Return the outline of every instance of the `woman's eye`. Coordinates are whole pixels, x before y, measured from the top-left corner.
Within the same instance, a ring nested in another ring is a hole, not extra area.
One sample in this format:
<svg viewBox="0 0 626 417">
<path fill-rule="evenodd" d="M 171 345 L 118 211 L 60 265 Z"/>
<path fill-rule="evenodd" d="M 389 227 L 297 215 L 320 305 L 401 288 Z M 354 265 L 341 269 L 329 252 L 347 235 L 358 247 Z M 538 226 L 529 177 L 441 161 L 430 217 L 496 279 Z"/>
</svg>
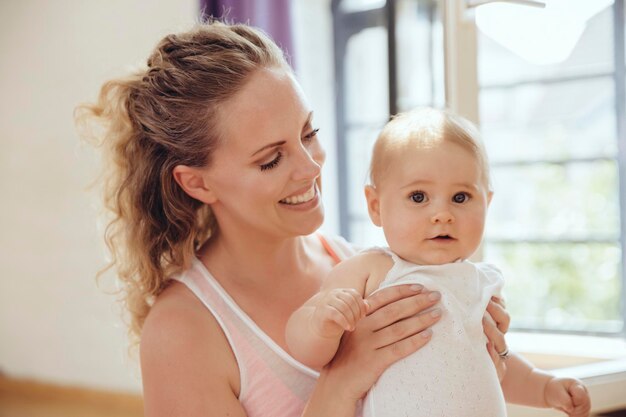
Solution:
<svg viewBox="0 0 626 417">
<path fill-rule="evenodd" d="M 302 138 L 303 142 L 307 143 L 313 140 L 319 131 L 321 129 L 317 128 L 316 128 Z"/>
<path fill-rule="evenodd" d="M 469 201 L 470 197 L 470 195 L 464 192 L 460 192 L 462 193 L 458 193 L 453 196 L 453 202 L 458 203 L 463 203 Z"/>
<path fill-rule="evenodd" d="M 413 202 L 418 203 L 422 203 L 426 201 L 427 199 L 426 194 L 423 192 L 419 191 L 417 192 L 413 192 L 410 196 L 410 198 Z"/>
<path fill-rule="evenodd" d="M 261 172 L 262 171 L 263 171 L 271 169 L 277 166 L 280 161 L 282 158 L 282 154 L 279 150 L 274 158 L 270 161 L 266 163 L 260 165 Z"/>
</svg>

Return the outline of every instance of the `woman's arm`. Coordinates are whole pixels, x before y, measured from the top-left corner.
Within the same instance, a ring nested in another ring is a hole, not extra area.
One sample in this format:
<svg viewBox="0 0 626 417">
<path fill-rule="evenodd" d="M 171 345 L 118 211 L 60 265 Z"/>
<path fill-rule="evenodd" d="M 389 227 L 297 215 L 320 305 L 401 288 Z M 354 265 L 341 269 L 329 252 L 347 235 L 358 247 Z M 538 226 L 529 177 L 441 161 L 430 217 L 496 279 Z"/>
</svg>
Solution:
<svg viewBox="0 0 626 417">
<path fill-rule="evenodd" d="M 370 309 L 368 315 L 358 323 L 355 331 L 345 334 L 334 358 L 321 372 L 320 378 L 304 412 L 303 417 L 330 415 L 337 417 L 354 417 L 358 400 L 364 396 L 385 369 L 398 360 L 416 351 L 429 341 L 432 333 L 429 328 L 440 319 L 440 315 L 424 311 L 437 303 L 440 297 L 439 293 L 426 291 L 419 285 L 404 285 L 391 287 L 378 291 L 367 299 Z"/>
<path fill-rule="evenodd" d="M 222 416 L 245 417 L 246 413 L 237 398 L 239 387 L 238 370 L 236 362 L 227 340 L 213 316 L 206 313 L 206 308 L 186 289 L 175 283 L 162 293 L 149 314 L 142 331 L 140 353 L 144 400 L 144 416 L 149 417 L 181 417 Z"/>
</svg>

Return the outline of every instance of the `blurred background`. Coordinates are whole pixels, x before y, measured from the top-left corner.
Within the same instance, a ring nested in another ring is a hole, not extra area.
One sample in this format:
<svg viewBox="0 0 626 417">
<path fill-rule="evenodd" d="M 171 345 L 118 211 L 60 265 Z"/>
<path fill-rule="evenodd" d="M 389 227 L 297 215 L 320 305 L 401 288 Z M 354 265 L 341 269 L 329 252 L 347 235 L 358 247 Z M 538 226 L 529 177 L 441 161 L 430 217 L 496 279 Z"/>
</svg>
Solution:
<svg viewBox="0 0 626 417">
<path fill-rule="evenodd" d="M 507 307 L 513 318 L 510 342 L 546 367 L 575 369 L 592 383 L 613 374 L 614 395 L 598 399 L 599 411 L 620 408 L 626 391 L 625 341 L 626 293 L 626 87 L 624 0 L 564 0 L 495 2 L 480 0 L 189 0 L 167 1 L 26 0 L 0 3 L 0 124 L 3 128 L 0 163 L 0 415 L 22 415 L 9 410 L 10 397 L 53 387 L 78 388 L 80 393 L 122 393 L 137 410 L 141 385 L 136 355 L 129 348 L 121 309 L 115 301 L 115 273 L 107 272 L 98 284 L 94 276 L 106 263 L 98 189 L 91 187 L 100 165 L 98 152 L 79 140 L 73 123 L 72 110 L 81 102 L 96 100 L 101 83 L 143 63 L 160 38 L 171 32 L 184 31 L 210 13 L 263 27 L 287 52 L 315 112 L 315 122 L 328 155 L 324 173 L 325 232 L 340 234 L 357 245 L 385 245 L 381 231 L 370 224 L 362 194 L 372 142 L 390 115 L 422 105 L 449 107 L 480 125 L 490 158 L 495 195 L 490 210 L 484 244 L 477 257 L 501 266 L 506 278 Z"/>
</svg>

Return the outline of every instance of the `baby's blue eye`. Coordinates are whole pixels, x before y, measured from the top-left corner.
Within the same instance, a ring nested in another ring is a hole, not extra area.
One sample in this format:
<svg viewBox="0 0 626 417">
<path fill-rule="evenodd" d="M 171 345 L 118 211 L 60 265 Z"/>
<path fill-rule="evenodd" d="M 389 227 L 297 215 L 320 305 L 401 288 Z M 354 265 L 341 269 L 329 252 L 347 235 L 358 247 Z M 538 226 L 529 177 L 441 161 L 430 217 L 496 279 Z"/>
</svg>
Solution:
<svg viewBox="0 0 626 417">
<path fill-rule="evenodd" d="M 413 202 L 418 203 L 422 203 L 426 201 L 427 199 L 426 195 L 424 192 L 418 191 L 417 192 L 413 192 L 410 196 L 410 198 Z"/>
<path fill-rule="evenodd" d="M 462 203 L 467 202 L 470 198 L 470 197 L 467 193 L 461 192 L 462 193 L 458 193 L 453 196 L 453 201 L 456 203 Z"/>
</svg>

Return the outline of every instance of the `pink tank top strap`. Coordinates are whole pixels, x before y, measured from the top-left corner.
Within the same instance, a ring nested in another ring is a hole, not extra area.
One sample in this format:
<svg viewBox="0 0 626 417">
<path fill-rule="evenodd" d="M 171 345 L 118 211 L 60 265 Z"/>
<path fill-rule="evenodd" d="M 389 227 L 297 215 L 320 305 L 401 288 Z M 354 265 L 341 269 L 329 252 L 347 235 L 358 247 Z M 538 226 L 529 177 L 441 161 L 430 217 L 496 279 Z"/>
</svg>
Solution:
<svg viewBox="0 0 626 417">
<path fill-rule="evenodd" d="M 249 417 L 261 417 L 280 416 L 293 417 L 300 416 L 319 376 L 317 372 L 298 362 L 269 337 L 236 303 L 198 259 L 194 259 L 190 269 L 173 278 L 185 284 L 203 303 L 219 323 L 230 345 L 239 367 L 241 386 L 239 399 Z M 328 238 L 318 235 L 328 253 L 337 262 L 354 253 L 349 244 L 340 238 Z"/>
</svg>

